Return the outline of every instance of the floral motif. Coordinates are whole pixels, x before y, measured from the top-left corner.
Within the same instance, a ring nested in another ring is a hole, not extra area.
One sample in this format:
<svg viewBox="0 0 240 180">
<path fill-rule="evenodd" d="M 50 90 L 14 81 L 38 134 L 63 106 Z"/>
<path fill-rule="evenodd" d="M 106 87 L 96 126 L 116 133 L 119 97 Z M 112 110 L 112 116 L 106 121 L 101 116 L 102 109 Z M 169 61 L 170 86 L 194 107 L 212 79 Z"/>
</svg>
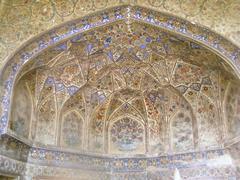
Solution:
<svg viewBox="0 0 240 180">
<path fill-rule="evenodd" d="M 110 131 L 111 133 L 111 140 L 117 147 L 120 151 L 133 151 L 137 149 L 139 145 L 139 144 L 143 143 L 143 136 L 144 130 L 141 124 L 138 122 L 128 118 L 123 118 L 123 119 L 116 121 L 112 126 Z"/>
</svg>

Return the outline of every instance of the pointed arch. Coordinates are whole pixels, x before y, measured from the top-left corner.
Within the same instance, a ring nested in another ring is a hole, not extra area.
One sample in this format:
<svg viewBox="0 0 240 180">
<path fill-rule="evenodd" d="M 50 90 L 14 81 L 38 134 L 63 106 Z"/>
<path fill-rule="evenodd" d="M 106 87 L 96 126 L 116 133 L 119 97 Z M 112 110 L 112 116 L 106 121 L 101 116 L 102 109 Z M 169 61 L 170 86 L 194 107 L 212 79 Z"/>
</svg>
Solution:
<svg viewBox="0 0 240 180">
<path fill-rule="evenodd" d="M 107 152 L 111 154 L 127 154 L 125 155 L 134 154 L 142 154 L 146 153 L 146 139 L 145 141 L 146 136 L 145 131 L 146 133 L 145 125 L 139 119 L 128 114 L 126 114 L 111 121 L 107 131 L 108 135 L 108 150 Z"/>
<path fill-rule="evenodd" d="M 59 135 L 60 137 L 60 145 L 61 147 L 70 148 L 81 150 L 83 149 L 84 131 L 84 120 L 77 110 L 71 110 L 66 113 L 63 116 L 60 122 L 61 122 L 61 126 Z"/>
</svg>

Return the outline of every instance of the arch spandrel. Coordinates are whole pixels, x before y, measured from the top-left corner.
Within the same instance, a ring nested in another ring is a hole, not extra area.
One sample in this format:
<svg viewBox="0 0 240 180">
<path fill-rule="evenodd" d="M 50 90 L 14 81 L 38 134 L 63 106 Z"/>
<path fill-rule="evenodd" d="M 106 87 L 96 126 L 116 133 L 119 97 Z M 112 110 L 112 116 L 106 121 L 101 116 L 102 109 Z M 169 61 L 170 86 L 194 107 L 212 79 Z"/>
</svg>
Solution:
<svg viewBox="0 0 240 180">
<path fill-rule="evenodd" d="M 116 9 L 105 10 L 108 16 L 104 21 L 101 13 L 86 17 L 84 21 L 76 20 L 74 29 L 69 30 L 66 24 L 42 35 L 31 42 L 10 60 L 2 73 L 2 79 L 6 79 L 4 83 L 2 110 L 2 127 L 5 127 L 8 120 L 5 109 L 10 108 L 10 99 L 4 99 L 11 97 L 12 85 L 15 79 L 21 80 L 29 70 L 35 69 L 37 82 L 35 86 L 37 102 L 41 105 L 47 97 L 53 96 L 55 110 L 53 125 L 48 129 L 54 129 L 54 132 L 59 132 L 58 125 L 61 119 L 67 111 L 74 108 L 81 113 L 85 114 L 83 126 L 89 131 L 82 140 L 83 146 L 92 146 L 87 138 L 91 136 L 91 132 L 88 128 L 92 126 L 90 122 L 92 115 L 103 103 L 107 103 L 104 118 L 111 112 L 115 118 L 120 117 L 125 111 L 110 110 L 113 102 L 115 106 L 129 103 L 133 110 L 131 116 L 146 119 L 142 122 L 149 122 L 148 129 L 151 123 L 147 114 L 146 101 L 143 94 L 149 90 L 155 91 L 161 88 L 167 90 L 169 85 L 173 87 L 176 96 L 166 93 L 159 98 L 169 98 L 170 104 L 165 103 L 150 108 L 159 108 L 160 112 L 159 119 L 164 122 L 166 118 L 162 116 L 164 110 L 173 106 L 180 108 L 176 97 L 183 97 L 190 105 L 197 122 L 192 123 L 194 131 L 200 132 L 199 122 L 207 116 L 201 118 L 199 114 L 201 104 L 208 103 L 213 106 L 213 113 L 220 113 L 222 100 L 217 99 L 224 94 L 221 86 L 225 87 L 224 83 L 220 83 L 218 78 L 238 79 L 238 57 L 233 54 L 237 48 L 231 45 L 227 46 L 223 40 L 219 40 L 219 36 L 207 30 L 178 18 L 160 14 L 144 8 L 123 6 Z M 159 147 L 159 151 L 165 151 L 172 146 L 170 140 L 165 138 L 171 138 L 171 127 L 167 130 L 163 128 L 171 122 L 159 123 L 159 127 L 166 134 L 160 135 L 163 140 L 157 142 L 169 148 Z M 59 133 L 54 133 L 50 145 L 56 146 Z M 106 132 L 102 132 L 101 136 L 102 146 L 106 146 Z M 197 147 L 201 143 L 192 136 L 192 147 Z M 223 127 L 215 128 L 218 134 L 225 132 Z M 147 147 L 150 136 L 146 130 L 145 135 Z M 113 100 L 111 96 L 115 96 L 117 100 L 107 102 L 108 98 Z M 210 120 L 218 123 L 216 115 Z M 104 120 L 101 128 L 107 128 Z M 124 90 L 128 88 L 133 92 L 127 91 L 124 96 Z M 219 123 L 223 124 L 225 120 L 220 118 Z M 77 98 L 77 94 L 81 94 L 82 98 Z M 203 129 L 208 128 L 203 122 Z M 218 95 L 214 95 L 214 91 L 219 92 Z M 203 99 L 201 103 L 197 103 L 199 99 Z M 53 88 L 48 88 L 50 83 Z M 173 115 L 169 113 L 169 119 Z M 40 129 L 36 129 L 37 134 Z M 106 153 L 107 151 L 98 150 Z"/>
</svg>

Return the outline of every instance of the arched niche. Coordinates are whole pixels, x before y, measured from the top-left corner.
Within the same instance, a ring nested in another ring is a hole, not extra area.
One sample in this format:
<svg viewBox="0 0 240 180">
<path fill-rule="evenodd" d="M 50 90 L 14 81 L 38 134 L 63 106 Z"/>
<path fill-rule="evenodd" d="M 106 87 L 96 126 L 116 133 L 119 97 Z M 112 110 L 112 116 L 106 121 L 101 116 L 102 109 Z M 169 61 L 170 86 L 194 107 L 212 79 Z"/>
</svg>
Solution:
<svg viewBox="0 0 240 180">
<path fill-rule="evenodd" d="M 57 123 L 57 109 L 54 96 L 50 96 L 41 103 L 38 107 L 36 115 L 37 119 L 36 126 L 36 131 L 34 141 L 35 142 L 38 144 L 40 143 L 42 145 L 56 145 L 56 141 Z"/>
<path fill-rule="evenodd" d="M 94 110 L 92 115 L 90 116 L 88 128 L 88 143 L 90 151 L 95 152 L 110 153 L 109 146 L 110 146 L 109 142 L 109 138 L 110 134 L 108 133 L 110 126 L 114 120 L 118 119 L 123 116 L 129 116 L 141 119 L 141 123 L 146 122 L 146 119 L 143 119 L 144 113 L 140 111 L 143 109 L 142 98 L 135 98 L 140 95 L 138 91 L 133 89 L 127 88 L 122 89 L 118 89 L 112 93 L 111 93 L 102 100 L 100 93 L 99 99 L 101 103 L 98 104 Z M 136 107 L 137 103 L 141 107 Z M 118 153 L 120 154 L 120 150 Z"/>
<path fill-rule="evenodd" d="M 193 129 L 193 118 L 191 112 L 186 111 L 182 110 L 176 113 L 176 115 L 170 120 L 171 122 L 171 147 L 174 152 L 181 152 L 194 150 L 194 138 L 193 134 L 197 132 L 194 132 Z"/>
<path fill-rule="evenodd" d="M 99 105 L 94 112 L 90 117 L 90 121 L 88 125 L 88 138 L 87 143 L 89 150 L 89 151 L 93 152 L 102 153 L 106 153 L 106 150 L 105 145 L 107 140 L 105 138 L 106 130 L 105 132 L 106 118 L 106 113 L 108 108 L 108 104 L 106 103 L 102 103 L 104 104 Z"/>
<path fill-rule="evenodd" d="M 209 131 L 208 135 L 215 134 L 220 134 L 220 138 L 215 138 L 212 142 L 218 144 L 228 133 L 222 126 L 227 120 L 222 118 L 227 113 L 222 111 L 222 101 L 226 87 L 225 77 L 238 81 L 239 73 L 238 48 L 209 30 L 190 23 L 178 18 L 143 8 L 125 6 L 103 11 L 108 14 L 107 20 L 103 18 L 103 12 L 63 25 L 32 40 L 11 58 L 1 72 L 1 111 L 0 127 L 1 133 L 6 133 L 6 128 L 9 123 L 9 113 L 15 102 L 11 101 L 14 88 L 13 84 L 18 82 L 27 73 L 34 69 L 39 72 L 32 76 L 37 78 L 36 89 L 41 91 L 34 95 L 38 100 L 34 102 L 37 108 L 33 117 L 37 120 L 32 124 L 35 129 L 31 138 L 42 143 L 47 139 L 47 145 L 60 145 L 59 136 L 61 132 L 59 128 L 64 108 L 71 109 L 76 106 L 83 116 L 84 128 L 88 129 L 93 112 L 115 92 L 127 89 L 134 89 L 129 94 L 139 91 L 140 100 L 133 96 L 134 101 L 126 100 L 124 94 L 120 95 L 125 104 L 135 103 L 134 108 L 140 112 L 143 121 L 151 124 L 146 114 L 146 108 L 137 107 L 137 104 L 146 103 L 143 99 L 143 92 L 149 89 L 167 89 L 168 85 L 172 86 L 191 104 L 196 120 L 194 132 L 198 132 L 203 141 L 199 143 L 203 149 L 208 147 L 205 142 L 207 138 L 203 135 Z M 109 107 L 118 103 L 120 107 L 123 103 L 117 101 L 108 103 Z M 107 141 L 105 128 L 103 132 L 103 141 Z M 83 141 L 88 144 L 89 132 Z M 167 134 L 167 139 L 164 146 L 169 143 L 170 134 Z M 173 131 L 173 137 L 178 136 L 179 132 Z M 177 119 L 172 125 L 177 127 Z M 170 142 L 169 148 L 174 146 Z M 212 113 L 207 108 L 212 108 Z M 214 117 L 210 122 L 209 117 Z M 109 117 L 105 115 L 105 120 Z M 49 133 L 50 138 L 46 138 Z M 50 116 L 45 117 L 46 113 Z"/>
<path fill-rule="evenodd" d="M 30 135 L 31 129 L 30 131 L 31 125 L 31 119 L 33 115 L 33 111 L 34 107 L 33 108 L 34 103 L 32 98 L 34 94 L 31 93 L 31 83 L 29 80 L 34 73 L 31 72 L 27 74 L 26 73 L 25 77 L 20 80 L 15 86 L 16 91 L 14 92 L 13 97 L 13 105 L 11 109 L 11 114 L 10 118 L 11 120 L 9 126 L 10 130 L 11 130 L 16 134 L 28 139 Z"/>
<path fill-rule="evenodd" d="M 237 137 L 239 137 L 240 133 L 240 86 L 239 82 L 233 81 L 229 81 L 228 84 L 226 93 L 225 97 L 224 106 L 223 110 L 226 112 L 224 119 L 225 117 L 225 129 L 227 133 L 227 139 L 233 139 Z"/>
<path fill-rule="evenodd" d="M 145 132 L 146 130 L 144 124 L 140 121 L 136 119 L 134 119 L 130 116 L 125 116 L 127 117 L 122 117 L 118 119 L 112 121 L 109 126 L 108 133 L 108 137 L 109 137 L 108 141 L 109 147 L 108 152 L 111 154 L 132 155 L 130 154 L 142 154 L 146 153 L 146 144 L 145 139 L 146 137 Z"/>
<path fill-rule="evenodd" d="M 184 151 L 184 149 L 191 150 L 196 149 L 198 145 L 198 131 L 197 120 L 194 114 L 191 104 L 187 101 L 185 97 L 181 95 L 180 91 L 172 86 L 167 86 L 156 89 L 150 89 L 145 92 L 145 100 L 148 120 L 149 132 L 149 138 L 148 142 L 149 152 L 154 154 L 174 152 Z"/>
<path fill-rule="evenodd" d="M 83 124 L 84 126 L 83 120 L 79 113 L 75 111 L 70 111 L 65 114 L 64 114 L 61 122 L 60 137 L 60 146 L 62 147 L 76 149 L 81 150 L 83 146 L 83 141 L 84 129 Z"/>
</svg>

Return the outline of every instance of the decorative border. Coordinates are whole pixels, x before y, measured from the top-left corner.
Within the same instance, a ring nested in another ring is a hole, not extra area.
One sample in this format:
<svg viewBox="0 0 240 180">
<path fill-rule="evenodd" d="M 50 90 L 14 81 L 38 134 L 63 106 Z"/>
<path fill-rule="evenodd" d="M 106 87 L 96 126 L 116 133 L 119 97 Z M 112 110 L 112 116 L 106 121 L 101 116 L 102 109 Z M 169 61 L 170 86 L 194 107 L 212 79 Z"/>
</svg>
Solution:
<svg viewBox="0 0 240 180">
<path fill-rule="evenodd" d="M 154 179 L 158 177 L 170 178 L 174 173 L 175 169 L 179 170 L 180 174 L 183 179 L 193 178 L 213 177 L 220 178 L 227 177 L 235 179 L 238 174 L 238 169 L 232 164 L 219 164 L 219 160 L 225 159 L 228 156 L 236 159 L 240 158 L 236 150 L 239 144 L 237 144 L 233 147 L 226 149 L 219 149 L 180 154 L 151 157 L 131 157 L 127 158 L 117 157 L 96 156 L 77 153 L 73 153 L 54 150 L 49 150 L 41 148 L 25 148 L 23 153 L 27 154 L 27 158 L 20 158 L 12 156 L 12 152 L 14 153 L 18 151 L 20 147 L 26 146 L 24 143 L 18 142 L 13 138 L 4 135 L 3 142 L 1 143 L 0 152 L 5 152 L 0 154 L 0 172 L 13 175 L 29 177 L 43 176 L 74 177 L 79 177 L 82 175 L 92 176 L 94 174 L 103 177 L 102 179 L 106 179 L 106 177 L 118 177 L 121 179 L 125 179 L 122 177 L 141 177 L 140 175 L 145 175 L 143 179 Z M 11 145 L 6 150 L 5 145 Z M 236 152 L 237 157 L 232 156 Z"/>
<path fill-rule="evenodd" d="M 26 163 L 24 162 L 18 161 L 7 157 L 5 156 L 0 155 L 0 172 L 3 173 L 14 175 L 21 175 L 27 170 L 25 169 Z"/>
<path fill-rule="evenodd" d="M 36 177 L 82 177 L 84 176 L 93 177 L 96 179 L 110 179 L 118 177 L 117 179 L 157 179 L 160 177 L 166 179 L 174 176 L 175 169 L 172 168 L 168 169 L 160 169 L 152 167 L 141 171 L 127 171 L 123 172 L 109 171 L 101 171 L 97 170 L 97 171 L 81 169 L 71 168 L 64 168 L 60 167 L 43 165 L 39 165 L 17 161 L 0 155 L 0 172 L 17 176 L 21 176 L 24 180 L 24 178 L 30 179 Z M 207 178 L 228 179 L 238 179 L 238 174 L 235 168 L 228 166 L 206 167 L 208 166 L 199 166 L 195 167 L 177 169 L 183 179 L 200 179 Z"/>
<path fill-rule="evenodd" d="M 240 49 L 229 41 L 208 29 L 197 25 L 177 17 L 154 11 L 146 8 L 134 6 L 119 6 L 102 11 L 61 25 L 31 40 L 23 47 L 14 54 L 7 62 L 0 74 L 0 125 L 0 134 L 3 134 L 7 132 L 13 87 L 17 75 L 21 70 L 23 66 L 37 55 L 48 48 L 58 44 L 70 38 L 79 34 L 95 28 L 100 27 L 119 21 L 127 21 L 131 20 L 135 21 L 139 21 L 143 23 L 153 25 L 162 29 L 188 38 L 206 47 L 214 52 L 224 59 L 233 69 L 240 78 Z"/>
<path fill-rule="evenodd" d="M 146 171 L 150 168 L 159 169 L 186 169 L 196 167 L 208 167 L 208 162 L 214 161 L 220 158 L 220 159 L 231 154 L 231 149 L 219 149 L 185 153 L 169 155 L 163 155 L 152 157 L 145 156 L 143 157 L 129 157 L 107 156 L 84 154 L 79 153 L 67 152 L 59 150 L 53 150 L 41 148 L 30 147 L 23 143 L 7 135 L 3 135 L 0 144 L 1 144 L 0 149 L 1 154 L 0 157 L 3 156 L 13 159 L 13 160 L 34 165 L 54 167 L 76 169 L 91 171 L 112 172 L 120 173 L 133 172 L 141 172 Z"/>
<path fill-rule="evenodd" d="M 34 164 L 49 166 L 63 167 L 78 168 L 82 169 L 98 171 L 117 172 L 139 172 L 146 171 L 150 167 L 158 168 L 163 169 L 174 169 L 176 168 L 181 169 L 195 167 L 207 167 L 206 162 L 209 160 L 219 158 L 229 153 L 226 149 L 220 149 L 197 152 L 169 155 L 153 157 L 131 157 L 127 158 L 115 157 L 106 157 L 85 155 L 76 153 L 63 152 L 59 151 L 46 150 L 41 148 L 32 148 L 29 153 L 28 162 Z"/>
</svg>

